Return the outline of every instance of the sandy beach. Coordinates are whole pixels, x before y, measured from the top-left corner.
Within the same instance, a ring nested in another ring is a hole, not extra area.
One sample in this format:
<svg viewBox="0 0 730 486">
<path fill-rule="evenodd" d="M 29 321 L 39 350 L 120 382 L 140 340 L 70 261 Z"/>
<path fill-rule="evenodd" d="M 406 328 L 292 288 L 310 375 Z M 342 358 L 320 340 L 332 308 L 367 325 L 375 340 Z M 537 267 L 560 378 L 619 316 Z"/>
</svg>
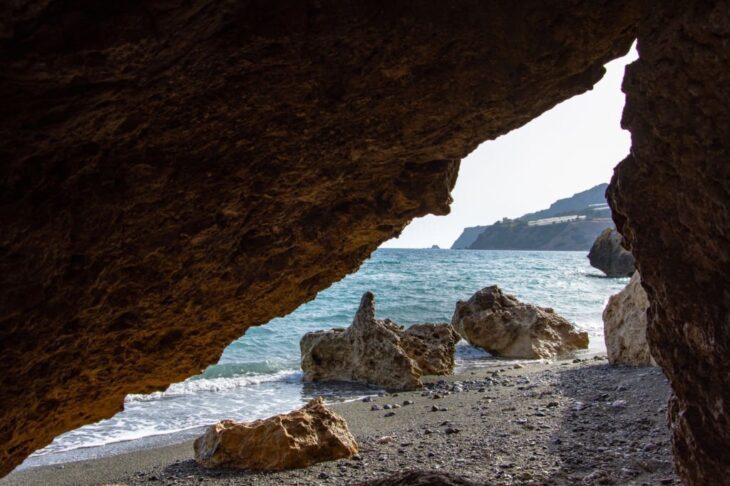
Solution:
<svg viewBox="0 0 730 486">
<path fill-rule="evenodd" d="M 423 391 L 392 394 L 332 405 L 347 421 L 359 444 L 361 453 L 352 459 L 323 463 L 306 469 L 269 473 L 228 470 L 206 470 L 195 465 L 191 441 L 92 460 L 34 468 L 11 474 L 0 481 L 0 485 L 211 484 L 275 485 L 286 484 L 358 484 L 408 470 L 435 470 L 451 472 L 481 484 L 633 484 L 637 485 L 680 484 L 673 471 L 669 438 L 665 417 L 669 386 L 659 368 L 610 367 L 602 356 L 577 361 L 484 367 L 441 379 L 432 376 Z M 398 408 L 382 409 L 387 404 Z"/>
</svg>

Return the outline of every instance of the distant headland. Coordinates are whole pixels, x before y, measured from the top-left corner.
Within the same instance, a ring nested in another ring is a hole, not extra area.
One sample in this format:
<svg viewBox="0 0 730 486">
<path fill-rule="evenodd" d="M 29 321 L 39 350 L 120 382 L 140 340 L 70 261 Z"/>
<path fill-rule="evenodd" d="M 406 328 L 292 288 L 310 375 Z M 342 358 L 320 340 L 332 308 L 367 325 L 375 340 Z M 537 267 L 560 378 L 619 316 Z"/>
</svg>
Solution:
<svg viewBox="0 0 730 486">
<path fill-rule="evenodd" d="M 505 218 L 491 225 L 465 228 L 451 248 L 456 249 L 548 250 L 567 251 L 589 250 L 598 235 L 604 230 L 614 226 L 610 216 L 610 212 L 605 195 L 608 184 L 604 183 L 552 203 L 549 208 L 527 214 L 515 219 Z"/>
</svg>

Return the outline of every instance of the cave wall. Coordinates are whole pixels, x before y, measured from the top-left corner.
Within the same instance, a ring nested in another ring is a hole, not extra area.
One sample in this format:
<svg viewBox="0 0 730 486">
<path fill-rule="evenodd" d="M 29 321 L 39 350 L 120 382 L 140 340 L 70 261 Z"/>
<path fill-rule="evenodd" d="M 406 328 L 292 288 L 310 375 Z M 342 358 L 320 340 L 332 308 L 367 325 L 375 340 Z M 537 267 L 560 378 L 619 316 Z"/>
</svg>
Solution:
<svg viewBox="0 0 730 486">
<path fill-rule="evenodd" d="M 650 300 L 648 338 L 652 353 L 671 381 L 674 394 L 670 401 L 669 416 L 676 468 L 687 485 L 730 484 L 730 276 L 730 2 L 668 2 L 653 10 L 642 26 L 638 40 L 639 60 L 628 66 L 623 86 L 627 98 L 622 124 L 632 132 L 632 153 L 617 167 L 608 192 L 617 226 L 632 250 Z"/>
<path fill-rule="evenodd" d="M 397 235 L 414 216 L 447 213 L 459 161 L 481 143 L 518 127 L 563 100 L 588 90 L 603 74 L 602 64 L 625 53 L 636 34 L 637 2 L 524 1 L 402 2 L 309 1 L 281 6 L 278 2 L 205 0 L 117 2 L 19 0 L 0 7 L 0 323 L 0 474 L 4 474 L 60 433 L 121 411 L 125 394 L 151 392 L 196 373 L 217 360 L 224 347 L 251 327 L 288 313 L 356 268 L 382 242 Z"/>
</svg>

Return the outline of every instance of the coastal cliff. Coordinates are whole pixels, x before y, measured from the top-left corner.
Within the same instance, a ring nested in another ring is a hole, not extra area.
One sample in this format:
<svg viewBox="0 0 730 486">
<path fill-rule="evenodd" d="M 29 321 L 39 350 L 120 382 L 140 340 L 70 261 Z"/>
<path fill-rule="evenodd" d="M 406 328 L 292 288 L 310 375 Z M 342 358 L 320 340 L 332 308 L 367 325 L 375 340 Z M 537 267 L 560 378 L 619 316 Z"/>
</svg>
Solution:
<svg viewBox="0 0 730 486">
<path fill-rule="evenodd" d="M 598 220 L 582 220 L 541 225 L 531 225 L 522 221 L 512 221 L 504 223 L 498 223 L 485 229 L 468 249 L 531 250 L 573 251 L 588 250 L 598 234 L 603 230 L 612 225 L 610 220 L 600 219 Z"/>
<path fill-rule="evenodd" d="M 557 250 L 570 251 L 588 250 L 597 236 L 605 229 L 613 226 L 605 195 L 607 184 L 603 183 L 569 197 L 557 200 L 546 209 L 527 214 L 515 219 L 506 218 L 491 225 L 470 227 L 466 228 L 452 246 L 451 249 L 541 250 Z"/>
</svg>

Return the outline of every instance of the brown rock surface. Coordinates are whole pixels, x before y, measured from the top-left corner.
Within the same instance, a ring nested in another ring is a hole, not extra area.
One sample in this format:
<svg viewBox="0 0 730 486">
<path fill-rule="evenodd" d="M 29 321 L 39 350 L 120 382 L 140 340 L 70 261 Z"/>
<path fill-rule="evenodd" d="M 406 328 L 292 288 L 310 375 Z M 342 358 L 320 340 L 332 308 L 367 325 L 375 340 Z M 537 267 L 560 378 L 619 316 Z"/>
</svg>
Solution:
<svg viewBox="0 0 730 486">
<path fill-rule="evenodd" d="M 589 252 L 588 257 L 590 265 L 602 271 L 609 277 L 620 277 L 631 276 L 635 270 L 635 262 L 631 253 L 624 248 L 621 243 L 622 237 L 614 228 L 606 228 L 595 240 Z"/>
<path fill-rule="evenodd" d="M 635 272 L 627 286 L 618 293 L 610 297 L 603 313 L 604 335 L 609 363 L 616 365 L 648 366 L 656 364 L 651 355 L 646 337 L 648 301 L 646 294 L 641 285 L 641 280 L 639 272 Z"/>
<path fill-rule="evenodd" d="M 306 333 L 300 340 L 301 358 L 301 366 L 304 373 L 304 381 L 349 381 L 376 385 L 395 390 L 412 390 L 422 386 L 420 379 L 421 373 L 415 361 L 409 357 L 401 346 L 400 337 L 403 330 L 390 320 L 375 320 L 374 295 L 367 291 L 363 296 L 358 310 L 350 327 Z"/>
<path fill-rule="evenodd" d="M 550 309 L 523 303 L 511 295 L 505 294 L 495 285 L 479 290 L 467 301 L 458 301 L 452 320 L 453 328 L 471 344 L 482 348 L 496 356 L 514 358 L 551 358 L 588 347 L 588 334 L 583 331 L 577 331 L 571 323 Z"/>
<path fill-rule="evenodd" d="M 312 400 L 302 408 L 286 414 L 246 423 L 239 423 L 229 420 L 222 421 L 208 428 L 204 435 L 194 442 L 195 460 L 204 467 L 215 468 L 236 468 L 256 470 L 279 470 L 306 467 L 316 463 L 350 457 L 358 452 L 358 447 L 344 420 L 325 406 L 323 399 L 320 397 Z"/>
<path fill-rule="evenodd" d="M 286 314 L 356 268 L 382 242 L 394 236 L 415 216 L 446 213 L 459 161 L 480 143 L 515 129 L 561 101 L 588 90 L 603 74 L 602 64 L 625 53 L 635 35 L 639 6 L 626 0 L 598 4 L 559 2 L 423 2 L 418 5 L 344 1 L 286 3 L 154 0 L 143 2 L 76 2 L 24 0 L 3 5 L 0 20 L 0 350 L 0 474 L 4 474 L 58 434 L 121 411 L 125 394 L 151 392 L 192 375 L 216 361 L 224 347 L 248 328 Z"/>
<path fill-rule="evenodd" d="M 417 324 L 413 330 L 405 330 L 391 321 L 375 319 L 374 296 L 371 292 L 366 292 L 350 327 L 311 332 L 304 335 L 300 340 L 301 362 L 305 381 L 350 381 L 380 386 L 393 390 L 412 390 L 422 386 L 420 377 L 425 374 L 447 374 L 453 372 L 455 345 L 459 338 L 449 324 Z"/>
<path fill-rule="evenodd" d="M 450 324 L 441 324 L 426 323 L 411 325 L 401 336 L 401 345 L 407 355 L 413 359 L 423 375 L 447 375 L 453 373 L 455 348 L 460 337 Z"/>
<path fill-rule="evenodd" d="M 670 402 L 669 412 L 676 467 L 684 482 L 691 485 L 730 484 L 730 266 L 730 47 L 730 4 L 726 2 L 659 2 L 638 37 L 640 59 L 627 68 L 623 89 L 628 97 L 621 124 L 632 132 L 632 153 L 617 167 L 609 189 L 609 197 L 616 224 L 630 246 L 650 302 L 647 336 L 652 354 L 670 380 L 675 395 Z"/>
</svg>

